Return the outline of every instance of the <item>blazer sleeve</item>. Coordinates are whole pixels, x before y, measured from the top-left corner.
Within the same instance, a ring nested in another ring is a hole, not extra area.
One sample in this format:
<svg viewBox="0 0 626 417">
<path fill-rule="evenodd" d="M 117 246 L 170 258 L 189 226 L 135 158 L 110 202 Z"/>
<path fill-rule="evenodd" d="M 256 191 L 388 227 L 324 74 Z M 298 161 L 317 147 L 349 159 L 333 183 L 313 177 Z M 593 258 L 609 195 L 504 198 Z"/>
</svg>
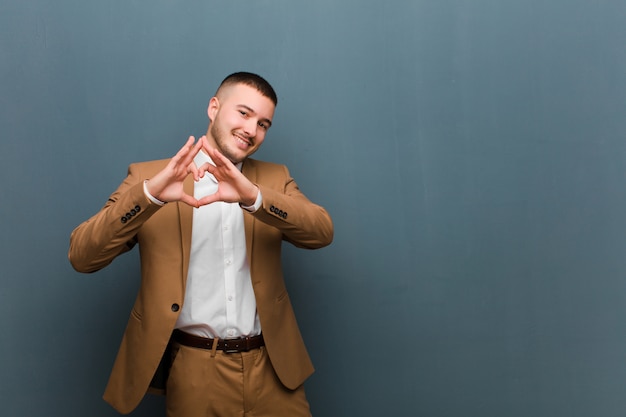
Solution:
<svg viewBox="0 0 626 417">
<path fill-rule="evenodd" d="M 256 180 L 262 196 L 262 205 L 253 215 L 257 219 L 280 230 L 283 235 L 283 239 L 301 248 L 316 249 L 329 245 L 333 241 L 334 229 L 332 221 L 326 209 L 310 201 L 300 190 L 296 182 L 290 175 L 286 165 L 277 165 L 273 166 L 280 171 L 267 179 L 261 175 Z"/>
<path fill-rule="evenodd" d="M 110 197 L 102 209 L 92 217 L 75 228 L 71 234 L 68 258 L 74 269 L 80 272 L 93 272 L 103 268 L 112 262 L 115 257 L 133 248 L 136 243 L 136 234 L 141 225 L 155 213 L 161 206 L 153 203 L 147 198 L 143 190 L 143 182 L 145 174 L 140 168 L 140 164 L 133 164 L 129 167 L 127 177 L 118 188 Z"/>
</svg>

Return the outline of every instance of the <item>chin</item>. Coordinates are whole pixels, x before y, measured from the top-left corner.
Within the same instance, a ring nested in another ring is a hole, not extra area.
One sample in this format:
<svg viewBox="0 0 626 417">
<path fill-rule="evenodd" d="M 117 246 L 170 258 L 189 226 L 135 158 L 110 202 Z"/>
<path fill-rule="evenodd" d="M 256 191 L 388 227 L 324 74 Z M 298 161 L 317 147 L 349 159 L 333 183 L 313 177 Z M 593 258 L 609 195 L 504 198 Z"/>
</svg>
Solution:
<svg viewBox="0 0 626 417">
<path fill-rule="evenodd" d="M 224 156 L 228 159 L 234 164 L 237 164 L 241 162 L 247 158 L 247 155 L 242 155 L 230 153 L 226 154 L 225 152 Z"/>
<path fill-rule="evenodd" d="M 252 154 L 254 152 L 247 152 L 236 148 L 235 152 L 229 152 L 228 155 L 224 154 L 234 163 L 237 163 L 242 162 Z"/>
</svg>

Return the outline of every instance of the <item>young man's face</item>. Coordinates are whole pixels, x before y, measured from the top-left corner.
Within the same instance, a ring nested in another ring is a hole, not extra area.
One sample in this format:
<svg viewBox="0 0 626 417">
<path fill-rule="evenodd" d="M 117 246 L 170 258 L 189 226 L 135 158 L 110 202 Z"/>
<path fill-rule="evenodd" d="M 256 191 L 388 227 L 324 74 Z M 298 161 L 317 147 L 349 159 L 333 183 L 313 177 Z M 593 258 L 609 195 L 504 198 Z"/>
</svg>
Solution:
<svg viewBox="0 0 626 417">
<path fill-rule="evenodd" d="M 223 155 L 236 164 L 253 154 L 260 147 L 271 124 L 275 108 L 274 102 L 254 88 L 243 84 L 224 87 L 216 96 L 211 99 L 207 112 L 211 122 L 207 134 L 207 140 L 211 146 L 215 146 Z"/>
</svg>

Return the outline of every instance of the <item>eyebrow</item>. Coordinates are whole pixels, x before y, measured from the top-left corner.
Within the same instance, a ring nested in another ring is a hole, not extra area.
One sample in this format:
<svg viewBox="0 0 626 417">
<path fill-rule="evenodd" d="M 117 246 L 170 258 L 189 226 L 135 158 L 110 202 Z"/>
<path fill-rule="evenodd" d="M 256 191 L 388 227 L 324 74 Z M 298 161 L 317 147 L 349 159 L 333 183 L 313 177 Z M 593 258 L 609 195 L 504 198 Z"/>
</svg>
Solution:
<svg viewBox="0 0 626 417">
<path fill-rule="evenodd" d="M 250 112 L 250 113 L 257 114 L 253 109 L 248 106 L 244 104 L 239 104 L 238 107 L 243 108 Z M 269 128 L 272 124 L 272 122 L 271 120 L 266 118 L 262 118 L 261 121 L 266 122 L 268 125 Z"/>
</svg>

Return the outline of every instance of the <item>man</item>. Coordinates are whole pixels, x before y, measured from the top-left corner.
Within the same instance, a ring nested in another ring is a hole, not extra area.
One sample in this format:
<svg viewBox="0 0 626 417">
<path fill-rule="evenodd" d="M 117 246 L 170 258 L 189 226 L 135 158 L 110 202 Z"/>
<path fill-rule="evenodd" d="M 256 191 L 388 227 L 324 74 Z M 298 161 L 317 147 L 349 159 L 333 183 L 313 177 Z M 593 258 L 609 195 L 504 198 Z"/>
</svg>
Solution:
<svg viewBox="0 0 626 417">
<path fill-rule="evenodd" d="M 280 261 L 282 240 L 286 240 L 298 247 L 313 249 L 329 245 L 333 237 L 333 224 L 326 210 L 307 199 L 290 176 L 287 167 L 248 158 L 260 147 L 271 124 L 277 100 L 274 89 L 261 76 L 243 72 L 229 75 L 221 84 L 208 106 L 209 127 L 207 133 L 197 141 L 192 136 L 172 159 L 130 165 L 127 177 L 99 212 L 74 230 L 70 239 L 69 260 L 78 272 L 93 272 L 105 267 L 117 256 L 139 245 L 141 264 L 141 285 L 103 398 L 121 413 L 129 413 L 138 405 L 146 391 L 164 389 L 168 417 L 246 416 L 311 416 L 302 383 L 314 371 L 299 331 L 283 279 Z"/>
</svg>

